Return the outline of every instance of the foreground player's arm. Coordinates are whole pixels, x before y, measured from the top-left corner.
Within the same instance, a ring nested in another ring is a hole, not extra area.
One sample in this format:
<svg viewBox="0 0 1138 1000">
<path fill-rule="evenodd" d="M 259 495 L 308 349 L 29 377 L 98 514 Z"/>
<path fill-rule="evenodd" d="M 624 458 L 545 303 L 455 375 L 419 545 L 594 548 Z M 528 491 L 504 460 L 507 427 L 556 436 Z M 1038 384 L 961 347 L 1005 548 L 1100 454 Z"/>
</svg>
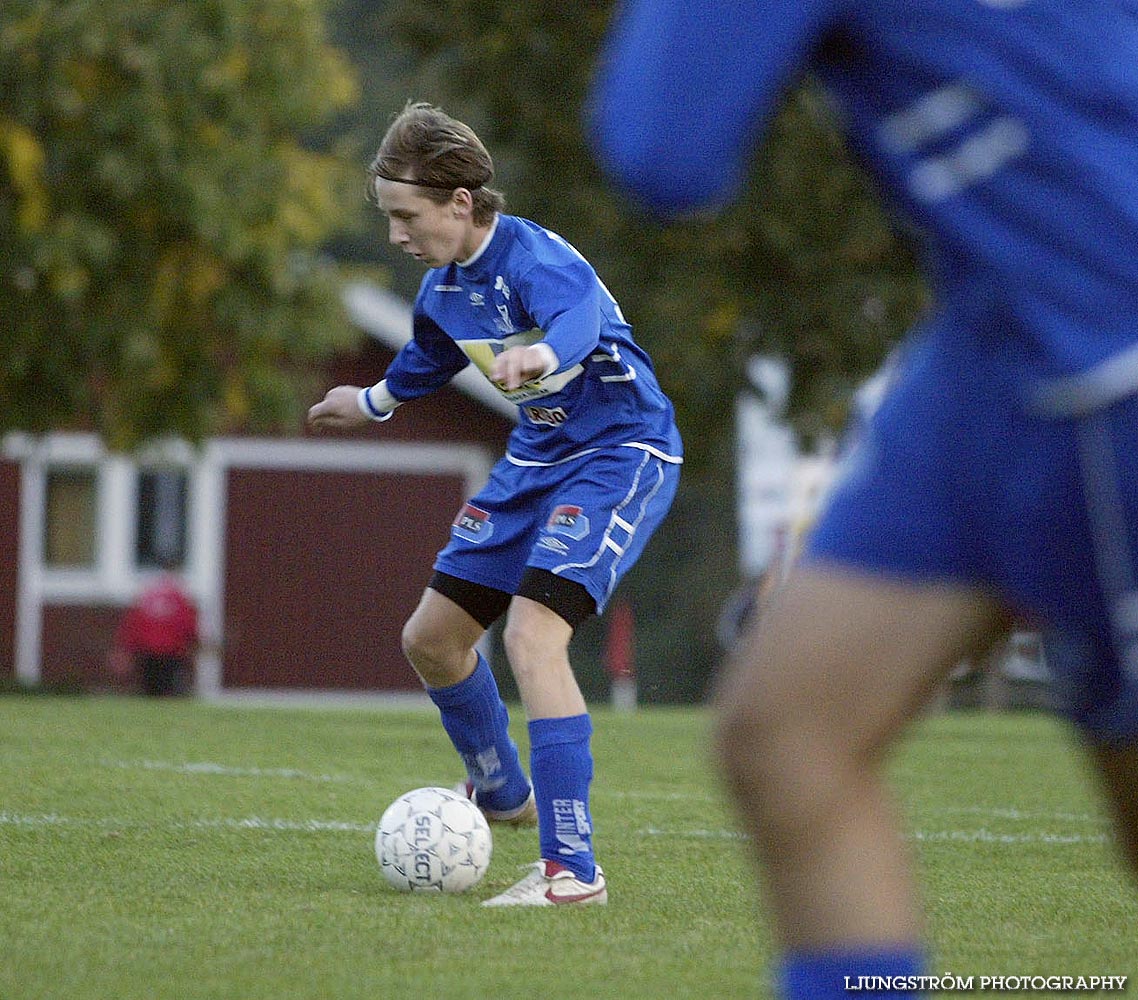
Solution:
<svg viewBox="0 0 1138 1000">
<path fill-rule="evenodd" d="M 653 212 L 672 213 L 719 206 L 734 197 L 745 178 L 750 154 L 827 21 L 834 16 L 837 0 L 726 0 L 712 5 L 694 4 L 687 0 L 630 0 L 619 9 L 603 51 L 587 112 L 589 132 L 599 163 L 631 197 Z"/>
<path fill-rule="evenodd" d="M 308 423 L 315 429 L 349 429 L 364 426 L 370 421 L 385 421 L 401 403 L 433 392 L 450 381 L 469 361 L 448 336 L 426 315 L 416 312 L 413 321 L 414 336 L 398 353 L 385 374 L 385 378 L 373 386 L 363 387 L 348 385 L 335 387 L 328 392 L 323 400 L 308 410 Z"/>
</svg>

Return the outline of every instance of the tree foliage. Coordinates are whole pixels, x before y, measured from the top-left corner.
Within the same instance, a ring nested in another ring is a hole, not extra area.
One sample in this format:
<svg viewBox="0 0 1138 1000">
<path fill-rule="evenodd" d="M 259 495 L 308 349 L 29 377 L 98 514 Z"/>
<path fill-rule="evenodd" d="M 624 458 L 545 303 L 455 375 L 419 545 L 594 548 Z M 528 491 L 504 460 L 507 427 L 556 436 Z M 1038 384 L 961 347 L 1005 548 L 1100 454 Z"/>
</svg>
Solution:
<svg viewBox="0 0 1138 1000">
<path fill-rule="evenodd" d="M 795 91 L 774 126 L 770 141 L 756 158 L 752 184 L 737 205 L 720 217 L 663 228 L 638 215 L 615 195 L 594 166 L 582 130 L 582 109 L 612 4 L 606 0 L 585 0 L 572 4 L 527 4 L 511 0 L 391 0 L 382 30 L 412 53 L 418 66 L 416 96 L 433 101 L 471 122 L 493 152 L 513 210 L 560 231 L 590 258 L 623 305 L 676 404 L 691 458 L 706 461 L 727 429 L 744 357 L 758 352 L 786 357 L 795 372 L 792 409 L 805 431 L 833 430 L 843 421 L 850 393 L 873 369 L 921 306 L 924 294 L 905 241 L 890 227 L 863 176 L 828 123 L 809 84 Z"/>
<path fill-rule="evenodd" d="M 306 149 L 298 137 L 355 99 L 356 83 L 347 62 L 327 43 L 323 7 L 307 0 L 210 0 L 175 4 L 156 0 L 6 0 L 0 11 L 0 303 L 6 331 L 0 349 L 0 429 L 43 430 L 84 417 L 114 446 L 129 446 L 155 435 L 174 433 L 193 438 L 232 426 L 273 425 L 295 411 L 295 372 L 346 331 L 334 282 L 316 255 L 322 241 L 344 220 L 358 183 L 334 156 Z"/>
</svg>

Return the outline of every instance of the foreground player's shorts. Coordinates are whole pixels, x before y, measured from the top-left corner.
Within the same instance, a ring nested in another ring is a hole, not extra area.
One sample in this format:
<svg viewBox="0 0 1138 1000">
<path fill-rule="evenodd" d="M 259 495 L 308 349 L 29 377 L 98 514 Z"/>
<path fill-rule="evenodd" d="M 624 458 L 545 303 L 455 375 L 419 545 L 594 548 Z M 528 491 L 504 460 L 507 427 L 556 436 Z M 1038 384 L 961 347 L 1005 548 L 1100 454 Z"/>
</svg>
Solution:
<svg viewBox="0 0 1138 1000">
<path fill-rule="evenodd" d="M 1138 738 L 1138 400 L 1134 395 L 1086 413 L 1067 415 L 1043 412 L 1025 387 L 1023 360 L 997 334 L 982 340 L 942 323 L 925 330 L 908 348 L 889 391 L 848 460 L 807 544 L 806 560 L 845 563 L 892 579 L 972 585 L 999 594 L 1011 612 L 1047 632 L 1048 664 L 1070 717 L 1098 741 L 1127 742 Z"/>
<path fill-rule="evenodd" d="M 517 466 L 505 457 L 495 465 L 487 485 L 460 510 L 453 524 L 450 543 L 440 552 L 434 568 L 444 573 L 514 594 L 527 566 L 538 567 L 583 585 L 595 600 L 599 615 L 620 578 L 631 568 L 670 507 L 677 488 L 680 466 L 640 447 L 621 446 L 602 449 L 552 466 Z"/>
</svg>

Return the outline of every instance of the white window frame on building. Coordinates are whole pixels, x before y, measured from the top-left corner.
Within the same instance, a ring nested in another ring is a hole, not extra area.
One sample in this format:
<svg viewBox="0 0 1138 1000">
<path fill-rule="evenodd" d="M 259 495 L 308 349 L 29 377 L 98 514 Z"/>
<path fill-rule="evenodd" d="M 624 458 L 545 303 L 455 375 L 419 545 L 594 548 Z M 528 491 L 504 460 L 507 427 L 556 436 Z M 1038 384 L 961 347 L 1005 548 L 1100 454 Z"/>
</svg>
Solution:
<svg viewBox="0 0 1138 1000">
<path fill-rule="evenodd" d="M 43 435 L 9 434 L 0 441 L 0 456 L 20 465 L 19 559 L 15 633 L 15 677 L 32 687 L 41 681 L 44 608 L 55 605 L 126 606 L 149 579 L 164 571 L 157 558 L 139 557 L 139 485 L 148 473 L 168 471 L 184 474 L 184 495 L 176 501 L 184 522 L 178 527 L 182 564 L 174 568 L 198 605 L 202 645 L 197 658 L 196 692 L 203 697 L 223 697 L 221 636 L 224 617 L 227 476 L 234 469 L 458 475 L 470 496 L 487 481 L 494 455 L 475 444 L 379 442 L 257 438 L 215 438 L 196 449 L 184 441 L 166 441 L 128 455 L 109 451 L 97 435 L 60 432 Z M 81 564 L 49 565 L 46 560 L 48 481 L 54 472 L 89 471 L 94 480 L 90 558 Z"/>
<path fill-rule="evenodd" d="M 202 547 L 196 544 L 202 484 L 193 448 L 181 441 L 160 442 L 131 456 L 109 452 L 96 434 L 55 433 L 41 436 L 13 434 L 4 439 L 4 457 L 21 463 L 19 570 L 15 664 L 16 678 L 31 685 L 39 681 L 43 606 L 47 604 L 127 604 L 145 581 L 163 570 L 156 560 L 139 559 L 140 483 L 147 474 L 167 471 L 185 477 L 179 526 L 167 524 L 165 531 L 178 533 L 179 558 L 172 567 L 183 575 L 193 596 L 203 596 L 206 567 L 198 556 Z M 72 538 L 62 551 L 82 551 L 85 558 L 49 560 L 48 532 L 67 528 L 52 526 L 53 511 L 49 507 L 53 476 L 89 473 L 93 480 L 90 511 L 57 506 L 58 516 L 70 515 L 79 522 L 73 529 L 90 535 L 89 539 Z"/>
</svg>

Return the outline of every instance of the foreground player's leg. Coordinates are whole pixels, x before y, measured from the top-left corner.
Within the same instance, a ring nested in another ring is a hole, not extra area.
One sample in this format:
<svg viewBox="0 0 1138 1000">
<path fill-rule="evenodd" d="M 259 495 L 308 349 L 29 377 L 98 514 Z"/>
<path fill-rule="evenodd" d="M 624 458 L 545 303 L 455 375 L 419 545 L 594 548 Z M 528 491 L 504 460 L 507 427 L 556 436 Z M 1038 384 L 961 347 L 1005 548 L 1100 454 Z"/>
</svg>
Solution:
<svg viewBox="0 0 1138 1000">
<path fill-rule="evenodd" d="M 939 586 L 909 586 L 817 566 L 798 571 L 749 635 L 718 692 L 718 751 L 730 786 L 762 867 L 779 945 L 784 955 L 782 990 L 787 1000 L 827 1000 L 848 995 L 844 977 L 909 975 L 923 969 L 923 922 L 908 852 L 881 774 L 885 752 L 963 653 L 996 637 L 1004 623 L 996 604 L 978 593 Z"/>
<path fill-rule="evenodd" d="M 509 822 L 532 819 L 531 788 L 520 763 L 517 747 L 509 733 L 509 716 L 487 661 L 473 648 L 485 629 L 452 599 L 428 588 L 404 630 L 404 647 L 406 655 L 427 686 L 428 694 L 439 710 L 442 723 L 464 763 L 478 804 L 491 819 Z"/>
<path fill-rule="evenodd" d="M 589 788 L 594 770 L 589 742 L 592 729 L 586 706 L 568 661 L 568 644 L 574 630 L 559 614 L 528 598 L 516 597 L 511 605 L 504 638 L 511 663 L 530 722 L 531 770 L 538 811 L 541 857 L 533 871 L 512 888 L 483 904 L 489 906 L 606 903 L 607 891 L 603 871 L 596 865 L 592 844 L 592 821 L 589 809 Z"/>
<path fill-rule="evenodd" d="M 1092 748 L 1092 756 L 1102 779 L 1106 796 L 1114 817 L 1116 834 L 1119 849 L 1130 867 L 1132 876 L 1138 877 L 1138 744 L 1130 743 L 1122 746 L 1098 746 Z"/>
</svg>

